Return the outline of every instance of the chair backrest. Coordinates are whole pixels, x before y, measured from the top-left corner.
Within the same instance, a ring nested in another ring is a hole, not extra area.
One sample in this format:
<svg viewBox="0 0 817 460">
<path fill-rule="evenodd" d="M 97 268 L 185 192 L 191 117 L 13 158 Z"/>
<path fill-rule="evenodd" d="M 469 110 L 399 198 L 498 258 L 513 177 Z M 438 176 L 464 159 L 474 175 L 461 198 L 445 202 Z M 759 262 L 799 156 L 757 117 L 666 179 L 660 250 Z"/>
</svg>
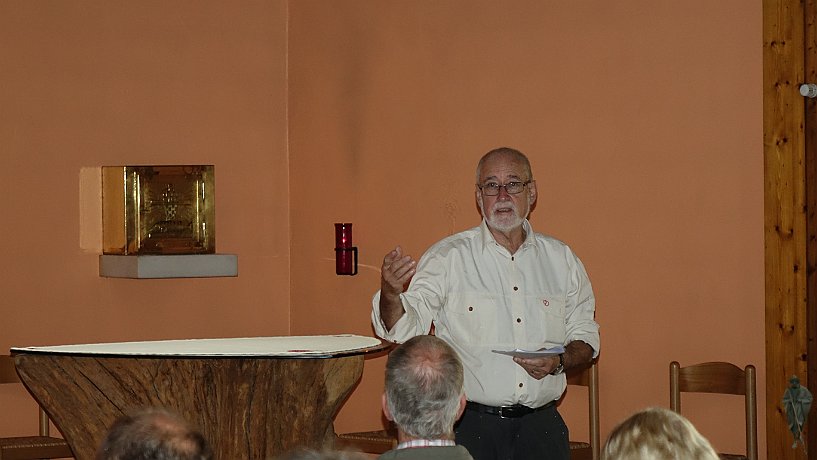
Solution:
<svg viewBox="0 0 817 460">
<path fill-rule="evenodd" d="M 670 408 L 680 414 L 681 404 L 680 393 L 685 392 L 710 393 L 741 395 L 745 398 L 746 459 L 757 460 L 757 419 L 756 386 L 756 371 L 754 365 L 747 365 L 743 370 L 733 364 L 724 362 L 710 362 L 681 367 L 677 361 L 673 361 L 670 365 Z"/>
<path fill-rule="evenodd" d="M 9 355 L 0 355 L 0 384 L 22 384 L 17 374 L 13 358 Z M 39 423 L 40 427 L 39 432 L 40 436 L 49 436 L 50 430 L 50 421 L 46 413 L 42 407 L 38 405 L 39 411 Z"/>
<path fill-rule="evenodd" d="M 568 385 L 575 385 L 588 387 L 589 431 L 590 439 L 589 443 L 592 454 L 591 459 L 598 460 L 600 455 L 599 401 L 598 388 L 598 375 L 597 362 L 594 360 L 590 365 L 583 368 L 573 369 L 567 371 L 567 381 Z M 572 455 L 572 458 L 582 458 L 582 455 Z"/>
</svg>

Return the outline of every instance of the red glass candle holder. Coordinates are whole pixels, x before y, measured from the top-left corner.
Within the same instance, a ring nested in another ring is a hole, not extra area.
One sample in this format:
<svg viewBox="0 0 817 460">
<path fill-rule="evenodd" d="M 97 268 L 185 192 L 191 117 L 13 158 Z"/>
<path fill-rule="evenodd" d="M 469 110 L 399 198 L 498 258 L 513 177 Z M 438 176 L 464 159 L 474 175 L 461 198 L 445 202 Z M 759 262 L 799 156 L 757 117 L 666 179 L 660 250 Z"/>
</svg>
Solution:
<svg viewBox="0 0 817 460">
<path fill-rule="evenodd" d="M 336 263 L 336 275 L 356 275 L 358 271 L 358 248 L 353 246 L 352 237 L 352 223 L 335 223 L 335 241 Z"/>
</svg>

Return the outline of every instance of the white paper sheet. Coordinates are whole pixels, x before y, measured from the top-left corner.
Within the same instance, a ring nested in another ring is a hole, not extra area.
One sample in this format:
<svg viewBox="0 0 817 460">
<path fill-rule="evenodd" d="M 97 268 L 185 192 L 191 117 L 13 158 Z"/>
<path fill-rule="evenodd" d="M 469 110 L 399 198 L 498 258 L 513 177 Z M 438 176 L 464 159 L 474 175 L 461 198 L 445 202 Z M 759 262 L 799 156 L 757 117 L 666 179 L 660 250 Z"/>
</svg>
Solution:
<svg viewBox="0 0 817 460">
<path fill-rule="evenodd" d="M 546 348 L 535 350 L 525 350 L 521 349 L 507 350 L 492 350 L 492 352 L 505 355 L 522 358 L 538 358 L 558 355 L 564 353 L 564 347 L 560 346 Z"/>
</svg>

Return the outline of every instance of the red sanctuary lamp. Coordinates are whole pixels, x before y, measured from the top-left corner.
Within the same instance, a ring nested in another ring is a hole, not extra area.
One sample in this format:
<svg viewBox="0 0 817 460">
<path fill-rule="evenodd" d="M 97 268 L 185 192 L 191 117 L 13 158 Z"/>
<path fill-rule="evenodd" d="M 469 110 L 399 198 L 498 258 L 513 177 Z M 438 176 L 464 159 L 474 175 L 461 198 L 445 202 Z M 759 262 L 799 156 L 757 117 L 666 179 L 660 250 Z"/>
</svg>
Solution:
<svg viewBox="0 0 817 460">
<path fill-rule="evenodd" d="M 335 223 L 335 241 L 336 263 L 336 275 L 356 275 L 358 271 L 357 269 L 358 263 L 358 248 L 352 245 L 352 223 Z"/>
</svg>

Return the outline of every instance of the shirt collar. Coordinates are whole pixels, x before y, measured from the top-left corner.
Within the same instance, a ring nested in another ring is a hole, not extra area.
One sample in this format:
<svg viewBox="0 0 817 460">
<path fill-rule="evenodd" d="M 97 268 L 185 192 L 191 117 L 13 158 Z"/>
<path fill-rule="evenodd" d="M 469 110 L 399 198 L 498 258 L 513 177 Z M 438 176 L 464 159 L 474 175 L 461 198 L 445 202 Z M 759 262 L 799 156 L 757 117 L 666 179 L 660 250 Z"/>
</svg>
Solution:
<svg viewBox="0 0 817 460">
<path fill-rule="evenodd" d="M 485 218 L 483 218 L 480 228 L 483 245 L 483 250 L 494 245 L 498 245 L 488 226 Z M 520 249 L 530 244 L 533 240 L 533 232 L 532 227 L 527 218 L 522 221 L 522 227 L 525 233 L 525 239 L 520 247 Z"/>
<path fill-rule="evenodd" d="M 435 439 L 431 440 L 423 439 L 414 439 L 397 444 L 396 449 L 416 448 L 421 447 L 434 447 L 455 446 L 455 441 L 446 439 Z"/>
</svg>

